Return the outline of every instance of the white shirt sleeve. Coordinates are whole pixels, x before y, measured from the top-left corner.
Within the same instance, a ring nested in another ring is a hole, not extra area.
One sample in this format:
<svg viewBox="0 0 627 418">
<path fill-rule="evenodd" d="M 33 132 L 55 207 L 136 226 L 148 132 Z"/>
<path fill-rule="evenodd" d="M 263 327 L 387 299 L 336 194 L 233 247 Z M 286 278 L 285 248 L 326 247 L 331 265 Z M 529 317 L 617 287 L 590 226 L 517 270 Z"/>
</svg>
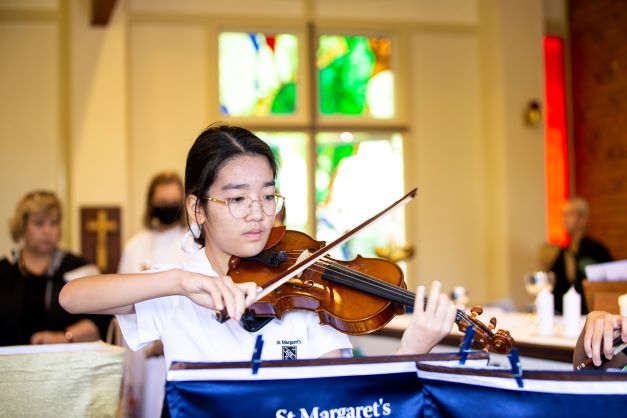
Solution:
<svg viewBox="0 0 627 418">
<path fill-rule="evenodd" d="M 162 323 L 163 319 L 169 317 L 174 310 L 178 302 L 178 296 L 166 296 L 135 303 L 134 308 L 136 313 L 121 315 L 116 315 L 116 317 L 124 338 L 127 344 L 132 350 L 136 351 L 147 346 L 152 342 L 161 338 L 160 324 Z M 168 270 L 182 267 L 179 265 L 158 265 L 145 272 L 152 272 L 164 270 Z"/>
<path fill-rule="evenodd" d="M 143 301 L 135 304 L 135 313 L 123 315 L 116 315 L 121 331 L 126 342 L 131 349 L 136 351 L 147 346 L 152 342 L 161 338 L 160 326 L 162 315 L 172 312 L 176 297 L 173 296 L 166 297 Z"/>
</svg>

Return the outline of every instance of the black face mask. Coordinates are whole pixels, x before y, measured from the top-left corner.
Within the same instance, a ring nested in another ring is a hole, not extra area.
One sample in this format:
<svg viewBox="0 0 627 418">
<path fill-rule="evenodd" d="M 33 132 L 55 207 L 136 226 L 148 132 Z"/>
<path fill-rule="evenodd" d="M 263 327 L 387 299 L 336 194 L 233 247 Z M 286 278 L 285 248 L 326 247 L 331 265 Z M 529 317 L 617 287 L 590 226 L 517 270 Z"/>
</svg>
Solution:
<svg viewBox="0 0 627 418">
<path fill-rule="evenodd" d="M 177 204 L 173 206 L 157 206 L 153 208 L 151 214 L 153 218 L 157 218 L 162 225 L 171 225 L 175 223 L 179 220 L 180 208 Z"/>
</svg>

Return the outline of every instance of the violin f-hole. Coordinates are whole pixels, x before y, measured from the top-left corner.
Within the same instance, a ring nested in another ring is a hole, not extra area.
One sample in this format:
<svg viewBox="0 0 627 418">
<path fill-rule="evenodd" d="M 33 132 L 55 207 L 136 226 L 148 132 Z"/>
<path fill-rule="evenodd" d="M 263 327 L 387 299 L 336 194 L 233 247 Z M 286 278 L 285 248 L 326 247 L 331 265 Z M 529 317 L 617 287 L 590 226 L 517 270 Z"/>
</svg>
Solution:
<svg viewBox="0 0 627 418">
<path fill-rule="evenodd" d="M 302 280 L 298 277 L 297 277 L 290 279 L 287 283 L 294 286 L 305 289 L 312 288 L 315 284 L 313 280 Z"/>
</svg>

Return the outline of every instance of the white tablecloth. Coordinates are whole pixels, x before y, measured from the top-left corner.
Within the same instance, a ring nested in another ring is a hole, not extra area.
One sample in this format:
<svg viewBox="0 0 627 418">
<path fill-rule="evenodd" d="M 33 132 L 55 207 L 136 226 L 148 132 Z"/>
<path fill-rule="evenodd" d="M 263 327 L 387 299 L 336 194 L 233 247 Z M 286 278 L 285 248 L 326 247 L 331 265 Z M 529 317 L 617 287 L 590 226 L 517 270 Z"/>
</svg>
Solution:
<svg viewBox="0 0 627 418">
<path fill-rule="evenodd" d="M 115 417 L 117 412 L 123 368 L 123 356 L 124 350 L 120 347 L 99 342 L 95 343 L 85 343 L 0 347 L 0 417 Z"/>
</svg>

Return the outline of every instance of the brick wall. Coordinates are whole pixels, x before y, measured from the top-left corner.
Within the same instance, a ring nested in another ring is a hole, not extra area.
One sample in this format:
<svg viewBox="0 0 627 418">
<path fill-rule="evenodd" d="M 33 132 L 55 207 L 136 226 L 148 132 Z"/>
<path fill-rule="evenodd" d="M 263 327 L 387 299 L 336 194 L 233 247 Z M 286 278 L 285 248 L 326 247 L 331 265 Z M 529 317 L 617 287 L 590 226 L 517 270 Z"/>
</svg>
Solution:
<svg viewBox="0 0 627 418">
<path fill-rule="evenodd" d="M 589 235 L 605 242 L 616 259 L 627 259 L 627 1 L 617 0 L 569 0 L 574 127 L 575 189 L 576 194 L 586 199 L 590 205 Z"/>
</svg>

